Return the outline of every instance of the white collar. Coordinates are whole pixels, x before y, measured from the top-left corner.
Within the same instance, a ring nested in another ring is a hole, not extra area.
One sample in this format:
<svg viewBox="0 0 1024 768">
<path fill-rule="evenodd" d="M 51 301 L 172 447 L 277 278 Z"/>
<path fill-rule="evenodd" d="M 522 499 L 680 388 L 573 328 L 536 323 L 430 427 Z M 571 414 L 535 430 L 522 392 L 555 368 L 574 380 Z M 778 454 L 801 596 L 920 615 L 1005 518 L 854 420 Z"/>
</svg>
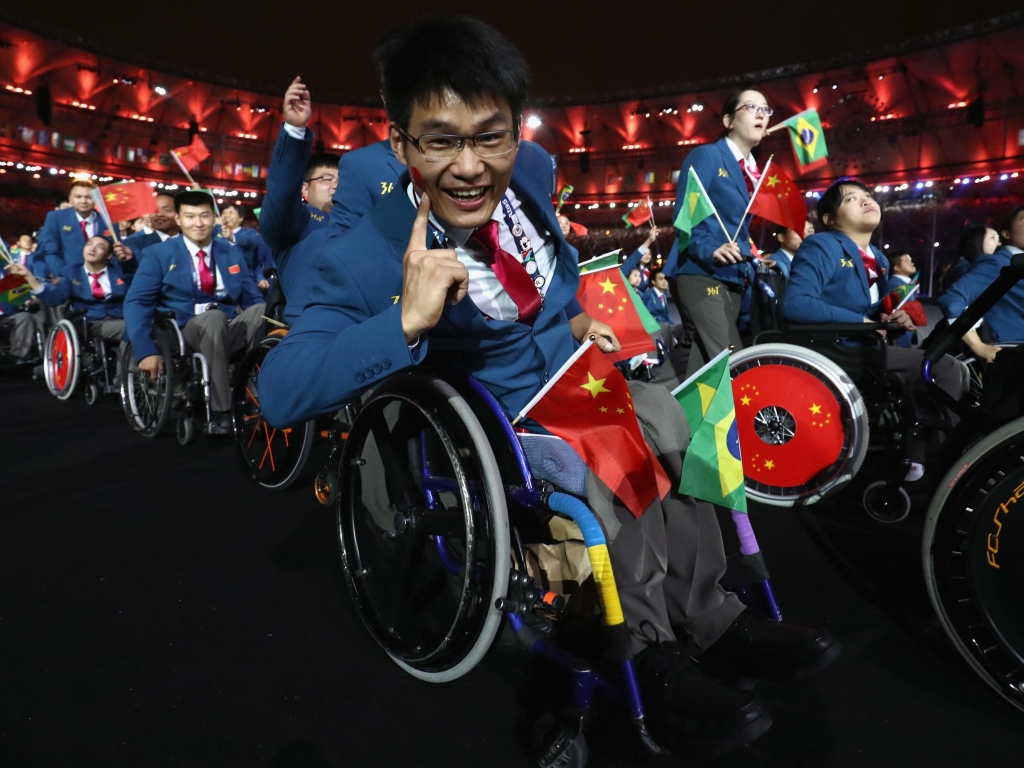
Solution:
<svg viewBox="0 0 1024 768">
<path fill-rule="evenodd" d="M 87 275 L 100 275 L 107 270 L 109 266 L 109 262 L 98 272 L 93 272 L 90 267 L 87 263 L 83 262 L 82 266 Z"/>
<path fill-rule="evenodd" d="M 1008 249 L 1012 254 L 1024 253 L 1024 250 L 1012 245 L 1003 246 Z"/>
<path fill-rule="evenodd" d="M 747 166 L 756 169 L 757 165 L 752 153 L 748 154 L 745 159 L 738 147 L 731 138 L 726 137 L 725 140 L 733 155 L 737 161 L 744 160 Z"/>
<path fill-rule="evenodd" d="M 90 213 L 89 217 L 82 217 L 76 210 L 74 212 L 79 222 L 91 222 L 96 214 L 95 210 Z"/>
<path fill-rule="evenodd" d="M 182 234 L 182 239 L 191 257 L 194 259 L 198 258 L 197 254 L 199 250 L 203 250 L 207 254 L 211 254 L 213 247 L 213 240 L 206 246 L 201 248 L 198 244 L 194 243 L 191 239 L 183 235 Z"/>
</svg>

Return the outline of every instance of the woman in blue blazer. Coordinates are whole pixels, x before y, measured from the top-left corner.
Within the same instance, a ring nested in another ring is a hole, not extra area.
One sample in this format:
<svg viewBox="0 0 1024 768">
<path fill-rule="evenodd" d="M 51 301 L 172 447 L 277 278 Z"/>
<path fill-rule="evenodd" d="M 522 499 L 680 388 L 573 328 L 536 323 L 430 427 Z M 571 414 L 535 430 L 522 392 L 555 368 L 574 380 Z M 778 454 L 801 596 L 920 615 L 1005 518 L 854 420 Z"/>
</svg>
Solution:
<svg viewBox="0 0 1024 768">
<path fill-rule="evenodd" d="M 772 112 L 763 93 L 753 89 L 745 89 L 732 94 L 726 101 L 721 112 L 725 133 L 716 143 L 698 147 L 689 153 L 681 169 L 673 216 L 674 220 L 685 201 L 685 193 L 690 167 L 694 169 L 721 218 L 709 217 L 695 227 L 685 251 L 678 253 L 675 243 L 664 270 L 667 277 L 675 277 L 680 309 L 688 314 L 696 327 L 696 343 L 691 353 L 687 374 L 692 374 L 708 360 L 730 345 L 737 349 L 742 347 L 736 324 L 745 287 L 753 278 L 749 237 L 749 217 L 742 218 L 750 200 L 750 193 L 760 173 L 751 152 L 764 137 Z"/>
</svg>

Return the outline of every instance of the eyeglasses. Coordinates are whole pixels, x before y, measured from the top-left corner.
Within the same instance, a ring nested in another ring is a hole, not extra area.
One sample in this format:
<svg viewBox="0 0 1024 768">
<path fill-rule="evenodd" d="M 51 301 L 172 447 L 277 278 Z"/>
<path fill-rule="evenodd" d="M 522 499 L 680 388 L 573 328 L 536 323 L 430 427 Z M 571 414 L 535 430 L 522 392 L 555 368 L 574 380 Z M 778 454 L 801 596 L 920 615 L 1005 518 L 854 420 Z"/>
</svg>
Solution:
<svg viewBox="0 0 1024 768">
<path fill-rule="evenodd" d="M 308 179 L 306 183 L 321 182 L 325 184 L 332 184 L 337 183 L 338 177 L 334 175 L 322 175 Z"/>
<path fill-rule="evenodd" d="M 773 110 L 769 107 L 751 103 L 747 103 L 737 107 L 737 112 L 741 109 L 745 109 L 757 115 L 762 115 L 766 117 L 771 117 L 773 114 Z"/>
<path fill-rule="evenodd" d="M 476 154 L 482 158 L 497 157 L 507 154 L 513 150 L 516 144 L 515 132 L 511 130 L 488 131 L 468 137 L 442 134 L 424 134 L 417 138 L 412 136 L 397 125 L 392 124 L 399 133 L 408 141 L 429 161 L 441 161 L 454 159 L 461 153 L 468 142 Z"/>
</svg>

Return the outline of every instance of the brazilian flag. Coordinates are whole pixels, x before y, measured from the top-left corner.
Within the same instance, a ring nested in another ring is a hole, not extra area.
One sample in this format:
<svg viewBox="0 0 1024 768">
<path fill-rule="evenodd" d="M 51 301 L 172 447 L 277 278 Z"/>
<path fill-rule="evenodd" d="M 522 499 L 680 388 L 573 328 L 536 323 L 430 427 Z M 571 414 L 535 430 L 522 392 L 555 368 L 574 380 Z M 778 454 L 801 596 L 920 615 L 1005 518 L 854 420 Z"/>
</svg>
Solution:
<svg viewBox="0 0 1024 768">
<path fill-rule="evenodd" d="M 827 163 L 828 152 L 825 141 L 823 129 L 817 111 L 812 108 L 797 114 L 782 123 L 788 128 L 795 159 L 801 173 L 823 166 Z"/>
<path fill-rule="evenodd" d="M 741 512 L 747 512 L 744 478 L 728 360 L 729 351 L 725 350 L 672 392 L 685 413 L 692 435 L 691 441 L 684 458 L 679 492 Z"/>
</svg>

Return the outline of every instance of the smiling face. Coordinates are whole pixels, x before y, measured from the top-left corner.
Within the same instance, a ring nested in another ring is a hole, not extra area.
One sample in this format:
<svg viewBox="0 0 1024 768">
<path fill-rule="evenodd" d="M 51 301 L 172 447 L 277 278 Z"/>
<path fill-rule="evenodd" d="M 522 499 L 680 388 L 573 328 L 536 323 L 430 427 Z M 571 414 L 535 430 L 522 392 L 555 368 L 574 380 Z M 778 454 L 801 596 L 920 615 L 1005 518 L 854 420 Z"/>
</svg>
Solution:
<svg viewBox="0 0 1024 768">
<path fill-rule="evenodd" d="M 223 224 L 234 230 L 240 227 L 242 222 L 242 217 L 236 208 L 232 206 L 229 206 L 221 210 L 221 217 Z"/>
<path fill-rule="evenodd" d="M 834 219 L 830 214 L 826 214 L 824 223 L 833 229 L 849 234 L 861 234 L 873 232 L 880 222 L 881 214 L 880 207 L 869 192 L 852 185 L 844 185 L 841 190 L 841 202 Z"/>
<path fill-rule="evenodd" d="M 723 115 L 722 121 L 731 139 L 738 144 L 750 147 L 757 146 L 763 138 L 769 122 L 769 117 L 746 108 L 747 103 L 767 109 L 769 105 L 764 95 L 755 90 L 747 90 L 740 95 L 737 107 L 734 113 L 730 115 Z"/>
<path fill-rule="evenodd" d="M 167 234 L 171 234 L 176 233 L 178 228 L 175 217 L 174 204 L 174 198 L 169 195 L 159 195 L 156 199 L 157 211 L 150 216 L 151 226 L 154 230 Z"/>
<path fill-rule="evenodd" d="M 83 260 L 94 272 L 103 269 L 109 261 L 111 254 L 111 245 L 104 237 L 94 236 L 87 241 L 83 250 Z"/>
<path fill-rule="evenodd" d="M 215 216 L 211 205 L 181 205 L 176 217 L 177 222 L 183 234 L 196 244 L 203 247 L 209 244 L 212 238 Z"/>
<path fill-rule="evenodd" d="M 461 152 L 451 159 L 439 160 L 427 159 L 413 143 L 403 139 L 397 127 L 392 125 L 390 132 L 392 148 L 399 160 L 408 167 L 414 180 L 419 176 L 431 201 L 431 209 L 435 216 L 457 228 L 475 229 L 485 224 L 490 218 L 509 185 L 518 148 L 518 140 L 511 151 L 499 156 L 480 157 L 472 146 L 472 142 L 466 141 Z M 510 108 L 504 99 L 484 96 L 471 103 L 448 91 L 443 96 L 415 102 L 411 113 L 407 134 L 417 138 L 427 134 L 444 134 L 467 137 L 490 131 L 512 130 L 516 128 Z"/>
</svg>

